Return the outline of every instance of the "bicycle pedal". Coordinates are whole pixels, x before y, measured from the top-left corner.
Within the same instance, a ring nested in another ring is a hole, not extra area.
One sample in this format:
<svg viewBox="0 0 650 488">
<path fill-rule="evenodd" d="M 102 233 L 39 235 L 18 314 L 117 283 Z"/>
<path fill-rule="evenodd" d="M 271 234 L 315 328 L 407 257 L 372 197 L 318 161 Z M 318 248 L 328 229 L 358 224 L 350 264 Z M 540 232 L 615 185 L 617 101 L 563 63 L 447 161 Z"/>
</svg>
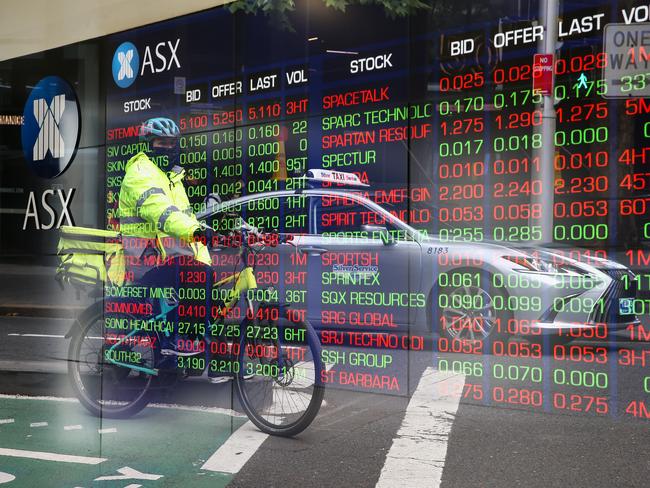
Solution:
<svg viewBox="0 0 650 488">
<path fill-rule="evenodd" d="M 162 299 L 166 305 L 170 308 L 174 308 L 179 305 L 180 301 L 177 291 L 174 289 L 171 290 L 171 295 L 170 297 L 166 297 Z"/>
</svg>

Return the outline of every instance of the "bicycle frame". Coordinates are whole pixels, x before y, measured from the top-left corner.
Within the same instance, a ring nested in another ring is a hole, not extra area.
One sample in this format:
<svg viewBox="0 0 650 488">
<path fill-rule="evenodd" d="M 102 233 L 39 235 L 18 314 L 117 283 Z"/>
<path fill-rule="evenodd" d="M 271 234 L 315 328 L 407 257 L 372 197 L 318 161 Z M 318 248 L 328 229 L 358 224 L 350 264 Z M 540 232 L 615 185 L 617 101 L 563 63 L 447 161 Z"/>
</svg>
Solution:
<svg viewBox="0 0 650 488">
<path fill-rule="evenodd" d="M 242 270 L 231 275 L 217 282 L 212 285 L 216 288 L 235 281 L 235 285 L 231 290 L 224 305 L 223 315 L 227 314 L 239 301 L 242 296 L 247 290 L 257 288 L 257 284 L 253 266 L 245 266 Z M 126 363 L 113 359 L 109 353 L 107 361 L 117 366 L 129 368 L 141 372 L 152 375 L 158 375 L 159 370 L 157 369 Z M 161 312 L 147 321 L 147 325 L 160 320 L 164 320 L 171 311 L 178 307 L 178 303 L 171 305 L 168 304 L 165 299 L 160 299 Z M 141 329 L 135 329 L 111 346 L 107 351 L 112 352 L 125 341 L 130 337 L 137 333 Z M 254 312 L 252 304 L 247 298 L 246 308 L 253 314 Z M 246 313 L 240 325 L 240 330 L 246 324 Z M 209 342 L 209 338 L 206 336 L 207 330 L 201 336 Z M 170 335 L 170 332 L 166 330 L 163 332 L 168 339 Z"/>
<path fill-rule="evenodd" d="M 239 325 L 241 347 L 246 337 L 245 325 L 255 313 L 252 302 L 246 295 L 245 291 L 258 288 L 255 276 L 255 260 L 253 259 L 252 266 L 247 264 L 249 260 L 249 253 L 256 254 L 248 241 L 247 233 L 241 232 L 244 238 L 240 255 L 244 266 L 241 271 L 235 272 L 225 278 L 214 283 L 213 287 L 218 288 L 234 281 L 234 285 L 224 301 L 224 309 L 219 312 L 225 318 L 226 314 L 244 297 L 246 301 L 245 306 L 246 312 Z M 113 359 L 114 355 L 108 354 L 107 360 L 114 365 L 128 368 L 151 375 L 159 375 L 159 369 L 126 363 Z M 146 322 L 150 324 L 158 320 L 165 320 L 169 313 L 180 305 L 178 301 L 171 305 L 161 298 L 160 303 L 160 313 Z M 141 329 L 135 329 L 111 346 L 107 351 L 112 352 L 130 337 L 137 333 Z M 207 335 L 209 328 L 199 335 L 209 344 L 212 339 Z M 284 359 L 280 354 L 277 360 L 278 367 L 282 368 Z M 209 347 L 204 350 L 207 365 L 210 353 Z M 164 330 L 165 337 L 169 338 L 171 334 L 168 330 Z M 278 334 L 278 342 L 281 347 L 282 335 Z M 278 304 L 280 311 L 286 306 Z M 320 385 L 320 378 L 316 378 L 316 382 Z M 199 351 L 198 354 L 204 351 Z"/>
</svg>

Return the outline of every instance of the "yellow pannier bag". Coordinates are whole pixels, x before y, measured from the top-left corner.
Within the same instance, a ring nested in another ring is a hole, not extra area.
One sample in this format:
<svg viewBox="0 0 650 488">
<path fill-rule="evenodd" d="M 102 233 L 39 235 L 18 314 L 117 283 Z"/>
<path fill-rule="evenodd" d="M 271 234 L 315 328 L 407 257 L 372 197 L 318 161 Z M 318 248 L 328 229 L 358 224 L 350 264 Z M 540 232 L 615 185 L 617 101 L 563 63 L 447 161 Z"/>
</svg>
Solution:
<svg viewBox="0 0 650 488">
<path fill-rule="evenodd" d="M 61 226 L 57 252 L 60 264 L 57 269 L 57 279 L 61 282 L 76 285 L 101 285 L 110 284 L 119 286 L 123 285 L 125 274 L 125 260 L 121 236 L 119 232 L 72 226 Z"/>
</svg>

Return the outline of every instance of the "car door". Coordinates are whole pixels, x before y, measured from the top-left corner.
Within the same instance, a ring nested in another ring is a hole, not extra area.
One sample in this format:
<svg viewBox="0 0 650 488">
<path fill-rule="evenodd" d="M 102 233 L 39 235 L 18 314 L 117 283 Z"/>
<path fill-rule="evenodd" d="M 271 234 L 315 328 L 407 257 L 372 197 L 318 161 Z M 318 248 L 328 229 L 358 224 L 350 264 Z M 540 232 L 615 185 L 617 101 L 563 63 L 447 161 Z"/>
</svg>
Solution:
<svg viewBox="0 0 650 488">
<path fill-rule="evenodd" d="M 268 246 L 256 256 L 256 277 L 258 289 L 257 295 L 264 298 L 269 297 L 276 301 L 289 305 L 288 309 L 289 319 L 297 321 L 306 320 L 308 307 L 307 264 L 297 250 L 294 240 L 297 236 L 308 234 L 309 198 L 289 190 L 272 193 L 263 193 L 248 199 L 242 207 L 242 215 L 247 222 L 279 238 L 280 244 Z M 266 290 L 272 290 L 270 295 Z"/>
<path fill-rule="evenodd" d="M 309 233 L 295 237 L 297 257 L 293 261 L 307 264 L 307 312 L 309 320 L 317 326 L 328 329 L 341 329 L 365 332 L 387 332 L 407 328 L 418 309 L 426 306 L 426 296 L 419 290 L 421 257 L 419 243 L 393 232 L 391 237 L 379 228 L 394 232 L 397 228 L 387 219 L 388 213 L 379 213 L 353 195 L 349 197 L 333 196 L 324 191 L 310 193 L 309 212 Z"/>
</svg>

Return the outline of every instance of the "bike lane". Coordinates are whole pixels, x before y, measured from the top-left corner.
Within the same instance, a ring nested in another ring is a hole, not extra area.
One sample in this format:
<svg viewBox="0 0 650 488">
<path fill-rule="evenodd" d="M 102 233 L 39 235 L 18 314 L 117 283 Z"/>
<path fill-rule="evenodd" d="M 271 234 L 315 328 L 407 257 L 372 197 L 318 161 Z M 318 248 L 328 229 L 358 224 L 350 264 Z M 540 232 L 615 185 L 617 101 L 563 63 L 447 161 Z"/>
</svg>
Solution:
<svg viewBox="0 0 650 488">
<path fill-rule="evenodd" d="M 76 400 L 66 399 L 12 397 L 5 395 L 0 397 L 0 485 L 10 487 L 54 486 L 59 487 L 130 487 L 226 487 L 233 475 L 201 469 L 205 462 L 246 421 L 245 417 L 224 409 L 189 408 L 173 406 L 150 406 L 136 416 L 126 420 L 112 419 L 99 419 L 91 416 Z"/>
</svg>

